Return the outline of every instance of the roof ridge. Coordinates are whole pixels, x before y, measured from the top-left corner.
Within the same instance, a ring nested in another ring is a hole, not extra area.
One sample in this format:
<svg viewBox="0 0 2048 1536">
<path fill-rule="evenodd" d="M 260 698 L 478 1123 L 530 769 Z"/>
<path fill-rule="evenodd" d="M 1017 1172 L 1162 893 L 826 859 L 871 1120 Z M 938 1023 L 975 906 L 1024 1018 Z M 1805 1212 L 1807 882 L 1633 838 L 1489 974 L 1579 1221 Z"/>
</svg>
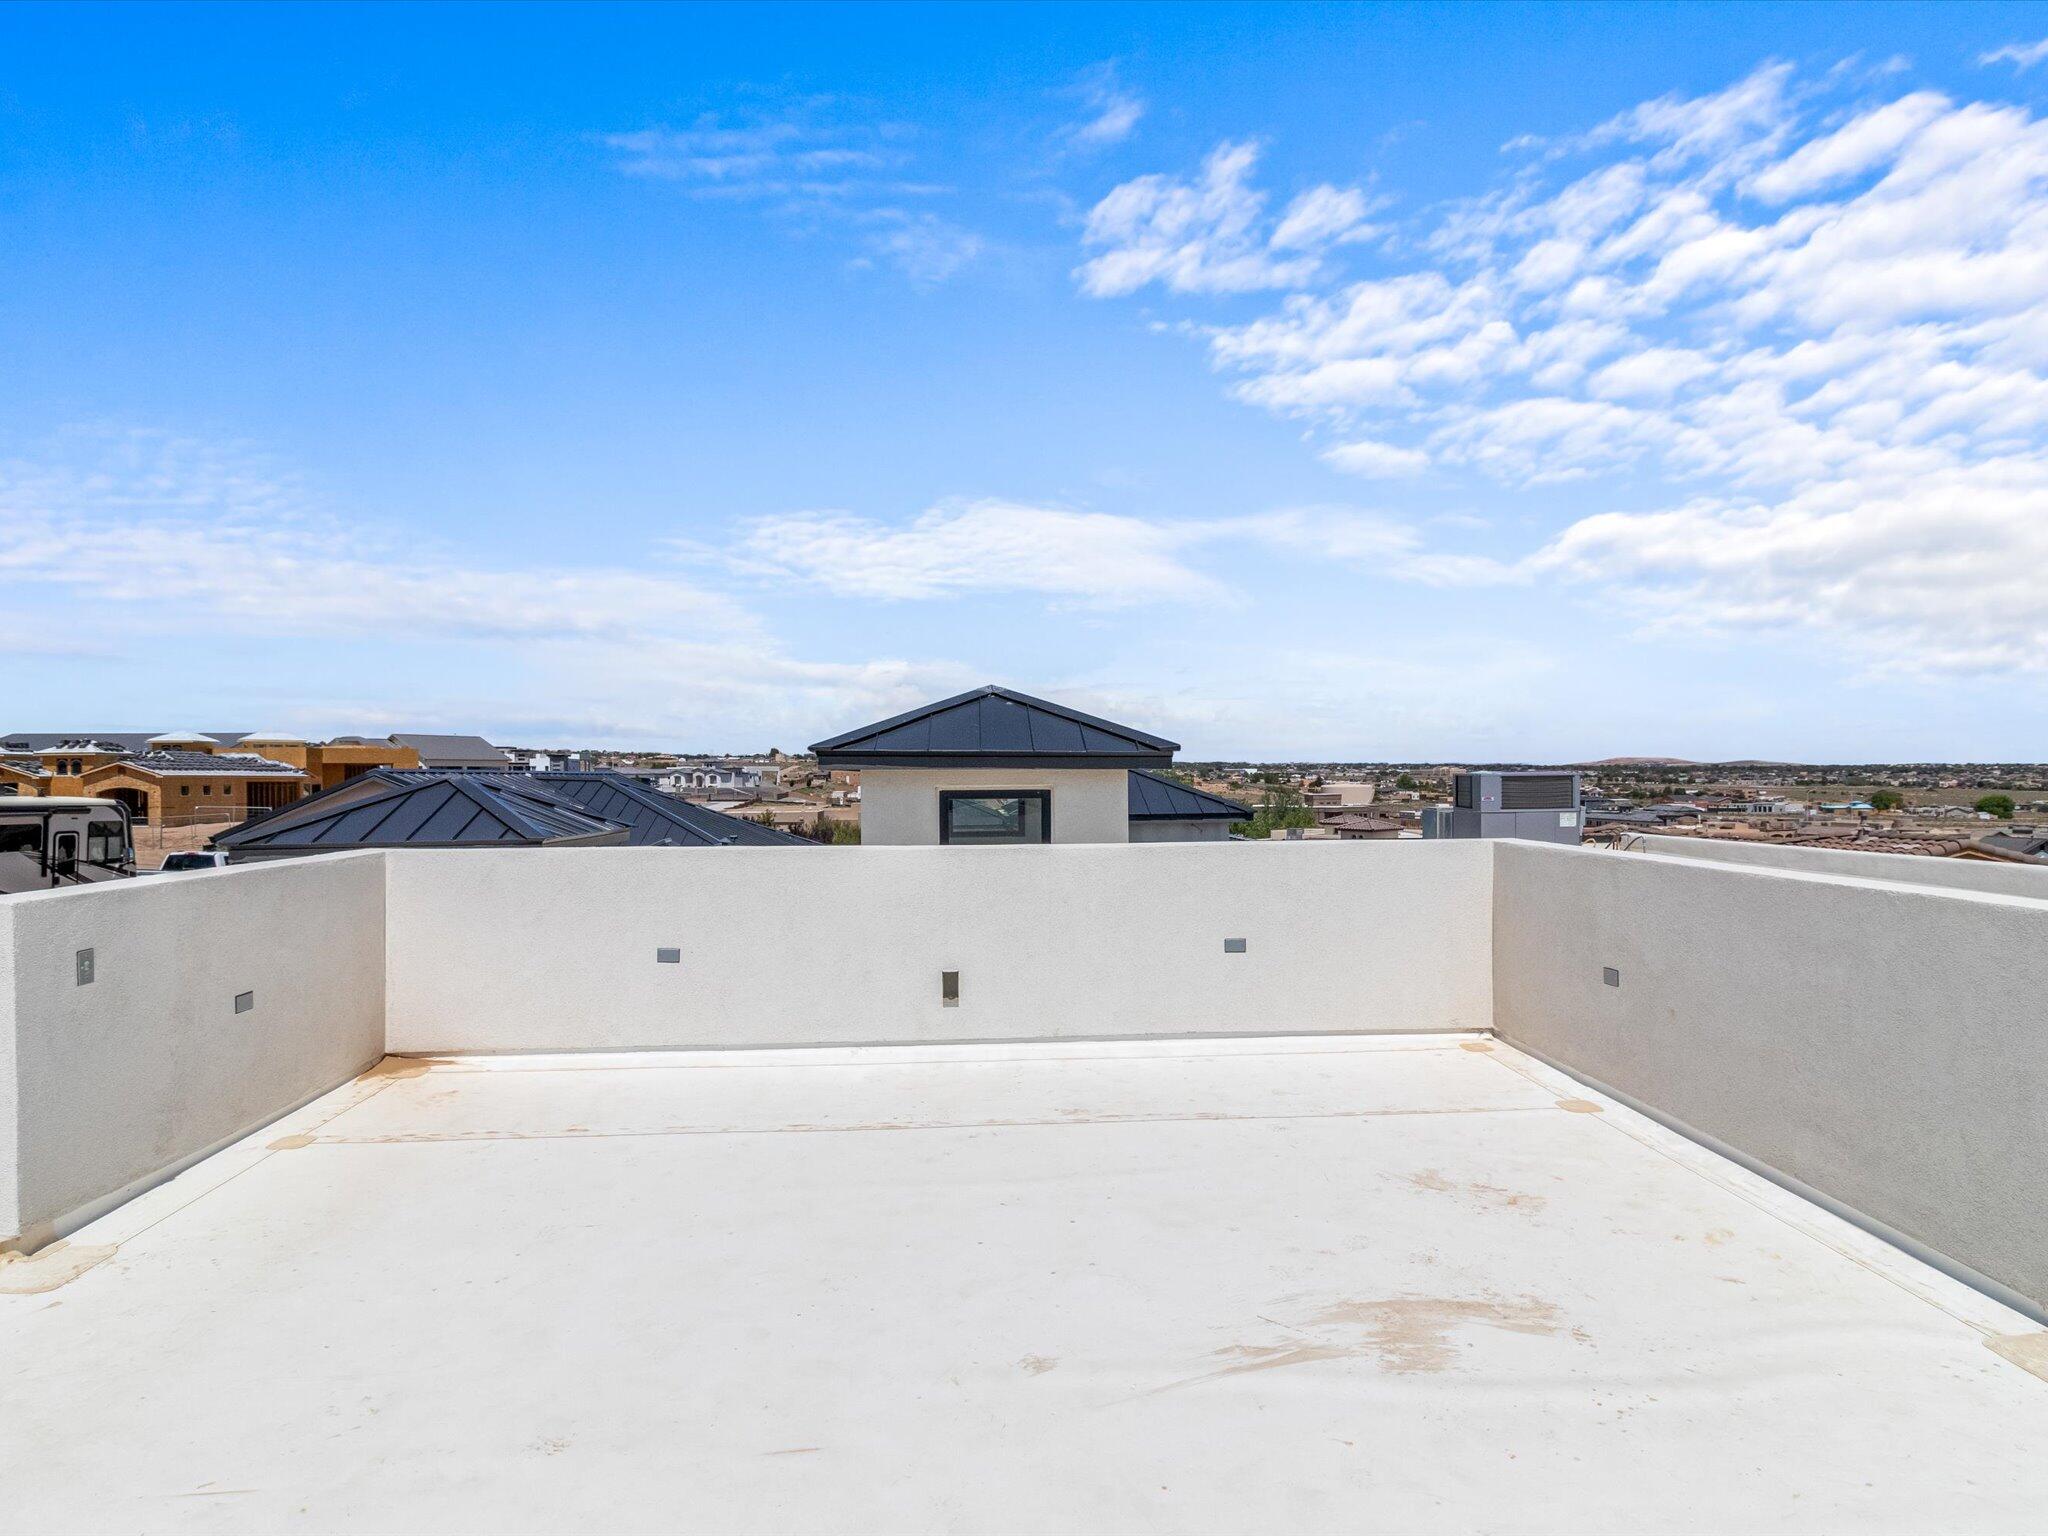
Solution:
<svg viewBox="0 0 2048 1536">
<path fill-rule="evenodd" d="M 1015 705 L 1028 712 L 1042 715 L 1112 738 L 1128 750 L 1105 750 L 1085 744 L 1066 751 L 1033 745 L 1020 748 L 887 748 L 868 746 L 864 750 L 886 757 L 910 758 L 934 756 L 962 761 L 978 755 L 991 757 L 1100 759 L 1108 767 L 1132 758 L 1170 759 L 1180 744 L 1145 731 L 1001 685 L 987 684 L 813 743 L 810 751 L 822 757 L 862 749 L 859 745 L 946 715 L 969 704 L 994 699 Z"/>
</svg>

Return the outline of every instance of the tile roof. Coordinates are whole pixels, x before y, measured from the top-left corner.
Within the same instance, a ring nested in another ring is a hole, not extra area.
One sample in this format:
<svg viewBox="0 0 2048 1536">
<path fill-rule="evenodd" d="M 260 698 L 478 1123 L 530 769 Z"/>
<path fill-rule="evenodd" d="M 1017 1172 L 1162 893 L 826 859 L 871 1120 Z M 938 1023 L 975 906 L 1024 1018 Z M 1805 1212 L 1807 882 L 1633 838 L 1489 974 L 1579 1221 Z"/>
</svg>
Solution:
<svg viewBox="0 0 2048 1536">
<path fill-rule="evenodd" d="M 1790 846 L 1855 851 L 1946 857 L 1953 856 L 1972 846 L 1971 840 L 1963 838 L 1934 838 L 1869 834 L 1848 832 L 1838 833 L 1797 834 L 1773 840 Z"/>
<path fill-rule="evenodd" d="M 813 744 L 820 767 L 942 766 L 1165 767 L 1179 744 L 998 686 L 987 686 Z"/>
<path fill-rule="evenodd" d="M 1404 823 L 1398 818 L 1365 815 L 1335 816 L 1323 825 L 1334 831 L 1373 832 L 1398 832 Z"/>
</svg>

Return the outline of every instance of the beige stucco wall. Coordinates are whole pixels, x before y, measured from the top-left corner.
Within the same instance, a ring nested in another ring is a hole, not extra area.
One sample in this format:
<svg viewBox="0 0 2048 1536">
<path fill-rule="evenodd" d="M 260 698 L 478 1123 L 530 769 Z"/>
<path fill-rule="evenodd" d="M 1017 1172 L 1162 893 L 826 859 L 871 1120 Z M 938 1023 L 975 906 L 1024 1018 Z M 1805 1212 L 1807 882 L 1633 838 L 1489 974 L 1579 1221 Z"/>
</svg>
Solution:
<svg viewBox="0 0 2048 1536">
<path fill-rule="evenodd" d="M 416 851 L 389 855 L 389 1048 L 395 1052 L 554 1050 L 1164 1035 L 1482 1029 L 1490 1023 L 1491 849 L 1483 843 L 1330 844 L 1249 847 L 1211 844 L 968 848 L 777 848 Z M 802 934 L 760 920 L 763 911 L 803 911 Z M 941 1007 L 940 974 L 961 972 L 960 1006 Z M 656 963 L 662 946 L 681 948 L 682 964 Z M 1225 954 L 1224 939 L 1245 938 L 1245 953 Z"/>
<path fill-rule="evenodd" d="M 1053 843 L 1123 843 L 1129 840 L 1128 774 L 1123 769 L 1023 770 L 979 770 L 866 768 L 861 777 L 861 821 L 863 845 L 904 846 L 938 846 L 940 791 L 1052 790 L 1051 821 Z"/>
<path fill-rule="evenodd" d="M 0 898 L 0 981 L 11 1020 L 0 1049 L 0 1138 L 14 1162 L 1 1161 L 0 1244 L 25 1235 L 31 1245 L 94 1214 L 100 1204 L 284 1113 L 363 1069 L 382 1055 L 385 957 L 383 857 L 372 852 L 182 876 L 153 876 L 72 890 Z M 95 980 L 78 986 L 74 957 L 81 948 L 94 949 Z M 235 995 L 254 992 L 252 1010 L 235 1013 Z"/>
<path fill-rule="evenodd" d="M 1494 987 L 1497 1031 L 2045 1305 L 2048 1301 L 2048 967 L 2048 901 L 1654 856 L 1504 841 L 1496 847 Z M 1604 985 L 1603 967 L 1619 970 L 1621 986 Z"/>
</svg>

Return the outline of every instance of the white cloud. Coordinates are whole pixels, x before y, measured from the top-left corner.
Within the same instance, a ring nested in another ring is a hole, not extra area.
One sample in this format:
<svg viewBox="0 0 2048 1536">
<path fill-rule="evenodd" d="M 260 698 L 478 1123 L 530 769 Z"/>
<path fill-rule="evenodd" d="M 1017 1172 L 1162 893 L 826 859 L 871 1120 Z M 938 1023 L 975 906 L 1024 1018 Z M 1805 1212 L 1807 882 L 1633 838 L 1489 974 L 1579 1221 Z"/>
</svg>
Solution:
<svg viewBox="0 0 2048 1536">
<path fill-rule="evenodd" d="M 1918 92 L 1859 115 L 1833 133 L 1807 142 L 1790 156 L 1757 172 L 1748 182 L 1747 190 L 1766 201 L 1781 202 L 1812 193 L 1890 162 L 1911 139 L 1951 108 L 1948 99 L 1935 92 Z"/>
<path fill-rule="evenodd" d="M 945 281 L 982 254 L 987 244 L 980 235 L 928 212 L 885 209 L 875 212 L 871 221 L 878 226 L 867 242 L 873 254 L 899 267 L 913 282 L 929 284 Z"/>
<path fill-rule="evenodd" d="M 1349 242 L 1367 237 L 1372 232 L 1366 221 L 1373 205 L 1363 192 L 1355 188 L 1339 188 L 1324 183 L 1295 197 L 1268 240 L 1268 248 L 1275 251 L 1313 250 L 1334 242 Z"/>
<path fill-rule="evenodd" d="M 2048 569 L 2048 464 L 2033 460 L 1987 464 L 1914 479 L 1898 488 L 1821 483 L 1772 504 L 1706 498 L 1657 514 L 1600 514 L 1580 521 L 1535 556 L 1530 567 L 1617 586 L 1664 628 L 1678 629 L 1805 628 L 1853 637 L 1858 651 L 1900 671 L 2013 672 L 2048 670 L 2048 599 L 2040 573 Z"/>
<path fill-rule="evenodd" d="M 2024 108 L 1885 86 L 1891 96 L 1830 107 L 1829 92 L 1878 89 L 1866 69 L 1811 83 L 1772 63 L 1716 94 L 1650 101 L 1566 141 L 1492 192 L 1397 233 L 1387 249 L 1413 254 L 1392 272 L 1338 287 L 1318 269 L 1270 285 L 1296 288 L 1260 319 L 1199 331 L 1239 399 L 1302 420 L 1332 468 L 1390 478 L 1430 466 L 1438 480 L 1468 473 L 1513 489 L 1570 482 L 1583 514 L 1523 556 L 1432 558 L 1414 548 L 1387 567 L 1418 579 L 1596 582 L 1663 625 L 1812 627 L 1852 650 L 1937 668 L 2048 669 L 2048 327 L 2048 124 Z M 1216 263 L 1186 235 L 1193 218 L 1153 242 L 1168 254 L 1090 277 L 1106 292 L 1157 280 L 1183 292 Z M 1243 156 L 1231 163 L 1237 255 L 1255 250 L 1260 210 L 1243 206 Z M 1142 177 L 1132 199 L 1153 210 L 1181 185 Z"/>
<path fill-rule="evenodd" d="M 1720 92 L 1697 98 L 1668 96 L 1642 104 L 1609 120 L 1579 141 L 1584 147 L 1616 141 L 1658 145 L 1649 164 L 1662 171 L 1704 162 L 1709 178 L 1723 180 L 1734 168 L 1768 151 L 1787 131 L 1793 111 L 1786 90 L 1792 72 L 1790 64 L 1769 63 Z"/>
<path fill-rule="evenodd" d="M 1400 563 L 1419 546 L 1418 536 L 1408 525 L 1374 512 L 1339 506 L 1311 506 L 1290 508 L 1194 526 L 1203 538 L 1245 539 L 1274 548 L 1348 563 L 1384 567 Z"/>
<path fill-rule="evenodd" d="M 1068 129 L 1066 136 L 1070 142 L 1085 148 L 1102 148 L 1119 143 L 1129 137 L 1144 114 L 1146 105 L 1142 98 L 1122 85 L 1113 64 L 1105 63 L 1085 71 L 1072 89 L 1087 110 L 1088 116 Z"/>
<path fill-rule="evenodd" d="M 2034 43 L 2024 44 L 2010 44 L 1981 54 L 1978 59 L 1979 65 L 1988 66 L 2000 63 L 2010 63 L 2019 71 L 2024 71 L 2048 58 L 2048 38 Z"/>
<path fill-rule="evenodd" d="M 63 589 L 77 610 L 104 610 L 113 624 L 131 632 L 205 613 L 209 627 L 262 636 L 376 637 L 393 632 L 500 640 L 547 636 L 667 632 L 746 638 L 759 633 L 753 619 L 731 599 L 695 586 L 678 573 L 575 566 L 524 569 L 469 562 L 438 549 L 342 524 L 311 509 L 299 488 L 250 456 L 153 433 L 88 436 L 73 447 L 83 455 L 53 464 L 10 461 L 0 468 L 0 585 Z"/>
<path fill-rule="evenodd" d="M 1345 472 L 1370 478 L 1399 478 L 1421 473 L 1429 465 L 1429 455 L 1424 451 L 1369 439 L 1361 439 L 1331 447 L 1321 455 L 1324 460 Z"/>
<path fill-rule="evenodd" d="M 829 101 L 796 102 L 784 116 L 702 114 L 686 128 L 656 127 L 598 135 L 598 141 L 614 154 L 614 166 L 623 175 L 675 184 L 693 197 L 757 203 L 796 227 L 858 229 L 865 254 L 855 265 L 889 263 L 920 284 L 942 283 L 978 258 L 988 244 L 980 235 L 916 204 L 944 195 L 949 189 L 915 177 L 908 130 L 896 125 L 839 117 Z"/>
<path fill-rule="evenodd" d="M 684 128 L 654 127 L 599 135 L 600 142 L 614 153 L 616 168 L 625 175 L 682 183 L 700 195 L 816 201 L 862 195 L 907 162 L 907 153 L 895 136 L 866 124 L 825 124 L 807 112 L 785 118 L 753 117 L 735 120 L 706 113 Z"/>
<path fill-rule="evenodd" d="M 1586 385 L 1592 394 L 1611 399 L 1664 399 L 1691 382 L 1716 372 L 1716 364 L 1708 357 L 1686 349 L 1650 347 L 1617 359 L 1595 372 Z"/>
<path fill-rule="evenodd" d="M 827 732 L 830 723 L 876 718 L 983 680 L 952 662 L 887 657 L 813 659 L 793 654 L 735 597 L 702 586 L 653 550 L 630 567 L 479 560 L 391 529 L 372 529 L 329 514 L 297 480 L 257 453 L 152 431 L 79 431 L 0 463 L 0 633 L 0 648 L 15 654 L 118 664 L 124 673 L 154 678 L 189 708 L 236 711 L 263 697 L 276 719 L 309 732 L 461 727 L 513 742 L 799 746 Z M 308 640 L 351 677 L 344 696 L 305 674 Z M 393 674 L 347 658 L 387 656 L 397 646 L 432 663 Z M 61 624 L 12 621 L 49 598 Z M 236 659 L 222 671 L 205 658 L 225 647 Z M 483 658 L 483 684 L 462 663 Z"/>
<path fill-rule="evenodd" d="M 1266 229 L 1266 196 L 1248 183 L 1261 151 L 1255 142 L 1221 143 L 1205 160 L 1198 179 L 1187 181 L 1164 175 L 1144 175 L 1115 187 L 1089 214 L 1082 239 L 1099 252 L 1076 271 L 1085 292 L 1098 298 L 1125 295 L 1156 282 L 1178 293 L 1236 293 L 1303 286 L 1322 270 L 1322 252 L 1331 244 L 1361 235 L 1369 204 L 1358 191 L 1321 185 L 1297 197 L 1274 228 Z"/>
<path fill-rule="evenodd" d="M 752 520 L 731 557 L 742 572 L 774 580 L 803 580 L 845 597 L 888 600 L 946 599 L 985 593 L 1022 593 L 1063 605 L 1108 609 L 1158 603 L 1234 605 L 1243 600 L 1233 588 L 1193 563 L 1202 551 L 1251 549 L 1354 566 L 1363 572 L 1433 581 L 1498 580 L 1500 567 L 1427 551 L 1410 523 L 1376 511 L 1343 506 L 1306 506 L 1203 519 L 1155 519 L 995 500 L 944 503 L 899 526 L 839 513 L 800 513 Z M 1377 472 L 1405 473 L 1406 465 Z"/>
<path fill-rule="evenodd" d="M 1171 526 L 1133 517 L 990 499 L 935 506 L 901 527 L 839 513 L 796 513 L 756 519 L 750 525 L 738 552 L 762 573 L 805 579 L 840 595 L 897 600 L 934 598 L 979 592 L 1024 592 L 1106 607 L 1156 601 L 1221 600 L 1226 594 L 1222 585 L 1184 565 L 1178 554 L 1188 541 Z"/>
</svg>

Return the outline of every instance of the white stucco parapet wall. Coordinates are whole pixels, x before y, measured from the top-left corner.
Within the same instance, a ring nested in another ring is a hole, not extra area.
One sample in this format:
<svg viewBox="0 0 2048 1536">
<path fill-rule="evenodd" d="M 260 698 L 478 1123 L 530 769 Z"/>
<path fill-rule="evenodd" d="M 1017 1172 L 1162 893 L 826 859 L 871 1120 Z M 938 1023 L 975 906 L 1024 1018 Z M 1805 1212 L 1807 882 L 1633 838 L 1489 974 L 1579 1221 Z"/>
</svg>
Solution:
<svg viewBox="0 0 2048 1536">
<path fill-rule="evenodd" d="M 370 853 L 99 884 L 84 889 L 0 897 L 0 1053 L 0 1245 L 25 1237 L 29 1246 L 76 1226 L 120 1199 L 344 1081 L 384 1054 L 386 946 L 384 856 Z M 90 980 L 81 982 L 81 953 L 90 951 Z"/>
<path fill-rule="evenodd" d="M 1449 842 L 992 848 L 457 850 L 335 856 L 0 899 L 0 1243 L 32 1246 L 356 1073 L 382 1053 L 489 1052 L 1230 1034 L 1366 1033 L 1490 1029 L 2034 1303 L 2048 1302 L 2048 1209 L 2037 1171 L 2048 1164 L 2048 901 L 1877 878 L 1519 843 Z M 77 951 L 94 950 L 94 981 L 78 984 Z M 946 971 L 959 973 L 957 1006 L 940 995 Z"/>
<path fill-rule="evenodd" d="M 389 1048 L 398 1052 L 559 1050 L 1268 1033 L 1463 1030 L 1491 1025 L 1491 851 L 1480 844 L 1323 844 L 1276 848 L 1188 844 L 998 848 L 591 850 L 450 851 L 396 855 L 390 866 Z M 942 1005 L 941 974 L 959 973 L 959 1005 Z M 680 949 L 679 964 L 658 963 L 661 948 Z"/>
<path fill-rule="evenodd" d="M 1635 835 L 1627 846 L 1633 851 L 1793 873 L 1840 875 L 1888 882 L 2048 899 L 2048 865 L 1829 849 L 1663 834 L 1648 833 Z"/>
<path fill-rule="evenodd" d="M 1548 1059 L 2033 1301 L 2048 1302 L 2048 924 L 2048 901 L 1887 880 L 1501 841 L 1496 847 L 1495 1028 L 1502 1038 Z M 1899 865 L 1925 866 L 1936 860 L 1893 855 Z"/>
</svg>

